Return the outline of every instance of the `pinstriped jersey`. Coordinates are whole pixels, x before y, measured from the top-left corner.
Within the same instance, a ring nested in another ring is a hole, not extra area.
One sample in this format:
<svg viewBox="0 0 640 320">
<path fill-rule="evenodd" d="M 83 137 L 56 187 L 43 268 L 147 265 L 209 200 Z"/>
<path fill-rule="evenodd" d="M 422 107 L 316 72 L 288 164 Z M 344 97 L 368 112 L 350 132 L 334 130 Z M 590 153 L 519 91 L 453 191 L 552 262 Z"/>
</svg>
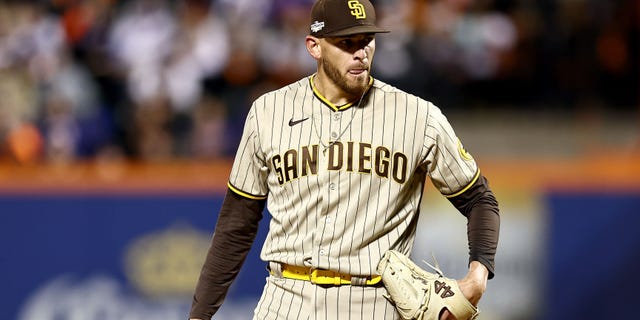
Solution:
<svg viewBox="0 0 640 320">
<path fill-rule="evenodd" d="M 453 197 L 465 191 L 480 176 L 477 164 L 464 149 L 450 124 L 439 108 L 429 102 L 378 80 L 370 79 L 370 87 L 362 99 L 340 106 L 333 105 L 314 89 L 313 75 L 277 90 L 265 94 L 254 101 L 248 114 L 243 134 L 230 175 L 229 188 L 242 196 L 254 199 L 267 199 L 267 208 L 272 217 L 261 255 L 263 260 L 337 271 L 354 275 L 372 275 L 384 251 L 395 249 L 409 254 L 414 241 L 424 184 L 428 176 L 442 195 Z"/>
</svg>

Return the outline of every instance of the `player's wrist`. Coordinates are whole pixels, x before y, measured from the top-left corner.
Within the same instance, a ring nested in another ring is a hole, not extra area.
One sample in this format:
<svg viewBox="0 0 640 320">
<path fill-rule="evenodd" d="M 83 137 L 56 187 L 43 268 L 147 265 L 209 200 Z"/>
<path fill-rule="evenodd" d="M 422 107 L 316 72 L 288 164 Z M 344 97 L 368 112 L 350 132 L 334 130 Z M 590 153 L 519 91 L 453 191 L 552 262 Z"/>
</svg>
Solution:
<svg viewBox="0 0 640 320">
<path fill-rule="evenodd" d="M 467 274 L 467 277 L 486 284 L 487 281 L 489 276 L 489 272 L 487 267 L 483 264 L 478 261 L 472 261 L 469 266 L 469 270 Z"/>
<path fill-rule="evenodd" d="M 457 282 L 459 286 L 464 295 L 472 304 L 477 305 L 480 299 L 486 290 L 487 283 L 489 274 L 488 269 L 484 265 L 477 261 L 472 261 L 469 267 L 469 270 L 466 276 L 462 279 Z"/>
</svg>

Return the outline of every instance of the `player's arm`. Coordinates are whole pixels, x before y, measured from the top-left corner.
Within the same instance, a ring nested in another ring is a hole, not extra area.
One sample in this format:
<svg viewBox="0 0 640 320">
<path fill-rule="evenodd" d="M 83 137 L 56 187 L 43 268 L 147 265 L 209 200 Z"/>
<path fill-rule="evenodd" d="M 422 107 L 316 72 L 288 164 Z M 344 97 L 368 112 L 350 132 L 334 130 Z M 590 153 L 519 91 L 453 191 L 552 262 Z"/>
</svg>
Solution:
<svg viewBox="0 0 640 320">
<path fill-rule="evenodd" d="M 467 228 L 467 233 L 469 244 L 469 249 L 470 261 L 477 261 L 484 265 L 489 271 L 489 279 L 493 278 L 495 262 L 494 261 L 498 242 L 500 222 L 498 203 L 490 187 L 486 178 L 480 174 L 473 184 L 463 193 L 447 199 L 468 219 Z"/>
<path fill-rule="evenodd" d="M 486 288 L 487 280 L 494 277 L 494 259 L 498 243 L 500 222 L 498 203 L 484 176 L 480 175 L 477 180 L 463 193 L 454 197 L 448 198 L 453 205 L 468 219 L 467 228 L 467 233 L 469 245 L 469 270 L 465 278 L 459 280 L 460 287 L 464 294 L 472 303 L 477 304 Z"/>
<path fill-rule="evenodd" d="M 190 319 L 210 319 L 217 311 L 224 300 L 230 286 L 236 277 L 256 237 L 266 200 L 256 200 L 243 197 L 228 189 L 219 214 L 211 244 L 196 287 L 190 313 Z"/>
</svg>

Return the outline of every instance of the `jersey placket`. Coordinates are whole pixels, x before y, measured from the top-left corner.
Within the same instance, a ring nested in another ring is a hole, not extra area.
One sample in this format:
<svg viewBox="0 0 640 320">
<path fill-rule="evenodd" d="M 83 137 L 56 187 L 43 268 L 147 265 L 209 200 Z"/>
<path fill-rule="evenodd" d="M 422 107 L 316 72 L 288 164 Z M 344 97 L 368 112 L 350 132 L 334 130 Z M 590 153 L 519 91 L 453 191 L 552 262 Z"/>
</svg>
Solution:
<svg viewBox="0 0 640 320">
<path fill-rule="evenodd" d="M 322 198 L 322 210 L 317 218 L 316 237 L 314 237 L 314 248 L 316 251 L 317 262 L 313 264 L 320 268 L 328 268 L 332 267 L 331 263 L 336 261 L 331 257 L 340 249 L 332 246 L 338 203 L 340 200 L 340 186 L 341 170 L 329 170 L 330 166 L 335 164 L 340 161 L 344 161 L 343 155 L 338 153 L 336 147 L 331 144 L 340 138 L 341 133 L 344 128 L 342 121 L 343 116 L 343 112 L 325 109 L 321 111 L 321 123 L 316 124 L 323 129 L 319 132 L 323 150 L 320 154 L 320 166 L 322 169 L 319 173 L 321 186 Z M 333 153 L 328 149 L 335 148 Z"/>
</svg>

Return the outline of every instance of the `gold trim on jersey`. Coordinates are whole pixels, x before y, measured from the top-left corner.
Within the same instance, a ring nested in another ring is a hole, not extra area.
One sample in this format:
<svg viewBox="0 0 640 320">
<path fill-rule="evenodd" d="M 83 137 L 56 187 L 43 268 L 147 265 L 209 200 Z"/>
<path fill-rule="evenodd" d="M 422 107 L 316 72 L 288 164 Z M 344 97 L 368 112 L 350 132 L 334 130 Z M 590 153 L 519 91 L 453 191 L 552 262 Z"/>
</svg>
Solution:
<svg viewBox="0 0 640 320">
<path fill-rule="evenodd" d="M 316 74 L 309 77 L 309 82 L 313 92 L 315 96 L 319 99 L 326 105 L 335 111 L 343 111 L 347 109 L 357 103 L 357 101 L 350 102 L 341 106 L 337 106 L 332 103 L 323 96 L 317 89 L 314 84 L 313 78 L 315 78 Z M 367 88 L 365 92 L 368 92 L 371 87 L 372 87 L 374 80 L 373 76 L 369 76 L 369 83 Z"/>
<path fill-rule="evenodd" d="M 230 190 L 239 195 L 243 197 L 255 200 L 263 200 L 267 198 L 267 196 L 259 196 L 250 194 L 240 190 L 235 187 L 229 182 L 228 181 L 227 185 Z"/>
<path fill-rule="evenodd" d="M 446 198 L 452 198 L 460 195 L 466 191 L 476 182 L 480 175 L 480 170 L 478 170 L 475 175 L 471 182 L 465 187 L 461 190 L 455 193 L 449 195 L 445 195 Z"/>
</svg>

